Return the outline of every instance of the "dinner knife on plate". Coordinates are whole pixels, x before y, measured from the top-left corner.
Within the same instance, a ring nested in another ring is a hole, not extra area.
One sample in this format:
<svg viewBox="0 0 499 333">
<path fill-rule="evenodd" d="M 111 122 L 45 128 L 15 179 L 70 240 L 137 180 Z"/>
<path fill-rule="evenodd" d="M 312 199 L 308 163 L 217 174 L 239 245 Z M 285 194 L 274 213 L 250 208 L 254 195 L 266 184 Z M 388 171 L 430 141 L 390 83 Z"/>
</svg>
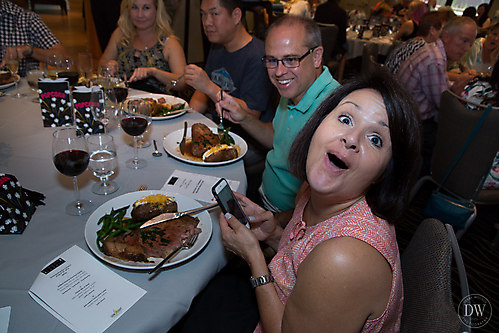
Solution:
<svg viewBox="0 0 499 333">
<path fill-rule="evenodd" d="M 214 203 L 201 207 L 196 208 L 186 211 L 182 212 L 166 213 L 161 214 L 151 219 L 140 226 L 140 229 L 146 228 L 154 225 L 160 223 L 179 218 L 185 215 L 194 214 L 196 214 L 205 210 L 207 210 L 215 207 L 218 206 L 218 203 Z"/>
</svg>

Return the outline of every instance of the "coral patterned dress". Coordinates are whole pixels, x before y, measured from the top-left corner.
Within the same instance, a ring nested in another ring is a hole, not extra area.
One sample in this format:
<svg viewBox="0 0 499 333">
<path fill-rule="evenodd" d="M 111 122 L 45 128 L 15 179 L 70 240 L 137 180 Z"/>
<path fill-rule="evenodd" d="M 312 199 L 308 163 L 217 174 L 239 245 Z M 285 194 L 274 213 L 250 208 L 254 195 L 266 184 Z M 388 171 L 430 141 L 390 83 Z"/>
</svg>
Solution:
<svg viewBox="0 0 499 333">
<path fill-rule="evenodd" d="M 379 251 L 389 263 L 392 270 L 392 282 L 390 298 L 384 313 L 378 318 L 371 320 L 367 320 L 361 332 L 399 332 L 403 301 L 403 293 L 402 276 L 399 251 L 396 239 L 395 228 L 382 219 L 373 214 L 365 199 L 360 201 L 344 212 L 314 226 L 309 226 L 302 220 L 304 209 L 310 198 L 310 188 L 306 182 L 300 191 L 301 195 L 292 218 L 285 229 L 279 244 L 279 249 L 269 265 L 270 270 L 275 279 L 274 285 L 281 301 L 285 304 L 295 284 L 299 266 L 304 259 L 317 245 L 326 240 L 336 237 L 348 236 L 364 241 Z M 261 323 L 255 328 L 255 332 L 262 332 Z"/>
</svg>

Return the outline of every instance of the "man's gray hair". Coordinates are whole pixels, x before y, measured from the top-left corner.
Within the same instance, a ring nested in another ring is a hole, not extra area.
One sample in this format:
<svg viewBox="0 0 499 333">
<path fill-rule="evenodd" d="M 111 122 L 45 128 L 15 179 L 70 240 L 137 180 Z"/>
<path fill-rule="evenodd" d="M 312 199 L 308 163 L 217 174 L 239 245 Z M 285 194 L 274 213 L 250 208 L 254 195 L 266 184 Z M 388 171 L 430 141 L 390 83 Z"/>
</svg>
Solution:
<svg viewBox="0 0 499 333">
<path fill-rule="evenodd" d="M 460 16 L 456 16 L 447 21 L 443 27 L 441 35 L 442 35 L 447 31 L 451 34 L 449 35 L 454 35 L 460 32 L 460 29 L 464 26 L 469 25 L 473 25 L 476 29 L 478 28 L 476 22 L 472 19 L 468 17 Z"/>
<path fill-rule="evenodd" d="M 269 28 L 267 32 L 267 37 L 271 30 L 277 27 L 283 26 L 287 26 L 300 25 L 304 27 L 305 31 L 305 46 L 308 48 L 312 48 L 318 46 L 322 46 L 321 32 L 319 27 L 316 22 L 308 18 L 298 16 L 288 15 L 284 15 L 284 16 L 275 21 Z"/>
</svg>

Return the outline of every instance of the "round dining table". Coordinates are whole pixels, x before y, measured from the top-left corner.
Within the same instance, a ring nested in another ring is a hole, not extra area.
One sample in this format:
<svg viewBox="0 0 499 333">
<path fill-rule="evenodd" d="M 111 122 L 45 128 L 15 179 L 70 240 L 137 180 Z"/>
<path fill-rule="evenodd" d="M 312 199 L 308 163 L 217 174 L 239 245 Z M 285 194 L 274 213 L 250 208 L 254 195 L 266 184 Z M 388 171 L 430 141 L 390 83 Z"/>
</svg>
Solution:
<svg viewBox="0 0 499 333">
<path fill-rule="evenodd" d="M 374 43 L 378 45 L 378 51 L 380 55 L 387 55 L 391 50 L 392 44 L 392 40 L 395 34 L 390 34 L 385 36 L 375 37 L 370 36 L 365 32 L 365 38 L 358 38 L 358 34 L 354 31 L 348 28 L 347 35 L 347 48 L 346 59 L 351 59 L 362 56 L 364 46 Z M 371 33 L 371 31 L 368 32 Z"/>
<path fill-rule="evenodd" d="M 89 214 L 78 216 L 71 216 L 65 213 L 64 208 L 74 197 L 72 178 L 59 174 L 52 161 L 52 135 L 57 128 L 43 126 L 40 104 L 31 101 L 35 94 L 31 92 L 25 79 L 21 79 L 19 89 L 29 98 L 13 99 L 8 96 L 0 97 L 0 173 L 13 174 L 24 188 L 43 193 L 45 205 L 38 206 L 23 234 L 0 234 L 0 308 L 11 306 L 9 333 L 43 332 L 71 332 L 71 330 L 38 304 L 29 296 L 28 291 L 42 269 L 56 257 L 75 245 L 91 253 L 85 241 L 84 231 Z M 218 220 L 220 209 L 209 210 L 213 225 L 212 236 L 207 245 L 197 256 L 179 265 L 162 269 L 159 274 L 150 275 L 143 271 L 126 270 L 105 264 L 110 270 L 148 292 L 108 328 L 105 332 L 167 332 L 188 310 L 193 299 L 219 270 L 225 266 L 229 257 L 222 244 Z M 153 121 L 146 136 L 151 142 L 154 138 L 163 152 L 161 157 L 153 157 L 154 146 L 139 149 L 139 157 L 145 159 L 149 165 L 142 169 L 130 169 L 125 166 L 125 161 L 133 156 L 132 138 L 116 126 L 110 128 L 110 133 L 115 139 L 119 164 L 116 174 L 110 178 L 120 185 L 118 191 L 109 195 L 96 195 L 90 189 L 98 179 L 87 170 L 78 177 L 81 198 L 92 200 L 95 209 L 112 198 L 137 190 L 141 184 L 147 185 L 149 190 L 159 190 L 176 170 L 240 181 L 238 192 L 245 193 L 247 185 L 242 159 L 230 164 L 210 167 L 185 163 L 168 155 L 162 148 L 163 139 L 170 133 L 183 128 L 184 120 L 190 124 L 201 122 L 211 127 L 217 126 L 212 120 L 192 110 L 179 117 L 160 121 Z M 15 87 L 1 90 L 11 94 L 15 92 Z M 130 97 L 141 92 L 130 90 Z"/>
</svg>

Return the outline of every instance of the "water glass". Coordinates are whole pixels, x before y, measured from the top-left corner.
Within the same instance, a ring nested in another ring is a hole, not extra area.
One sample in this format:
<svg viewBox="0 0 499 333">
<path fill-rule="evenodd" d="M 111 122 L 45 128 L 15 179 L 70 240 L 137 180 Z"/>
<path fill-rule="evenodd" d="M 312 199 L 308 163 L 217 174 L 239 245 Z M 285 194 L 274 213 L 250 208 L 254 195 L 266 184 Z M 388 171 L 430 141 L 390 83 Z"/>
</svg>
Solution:
<svg viewBox="0 0 499 333">
<path fill-rule="evenodd" d="M 36 63 L 29 63 L 28 65 L 27 63 L 26 74 L 28 84 L 30 87 L 32 92 L 38 96 L 38 80 L 42 78 L 46 77 L 46 71 L 43 65 Z M 39 99 L 40 98 L 36 97 L 31 100 L 31 101 L 35 103 L 39 103 Z"/>
<path fill-rule="evenodd" d="M 109 180 L 109 177 L 114 174 L 117 168 L 118 164 L 116 151 L 117 149 L 112 136 L 104 133 L 100 133 L 87 136 L 87 142 L 89 147 L 90 157 L 88 168 L 94 175 L 100 179 L 100 183 L 94 184 L 91 189 L 93 193 L 100 195 L 107 195 L 116 192 L 119 187 L 116 182 Z"/>
</svg>

